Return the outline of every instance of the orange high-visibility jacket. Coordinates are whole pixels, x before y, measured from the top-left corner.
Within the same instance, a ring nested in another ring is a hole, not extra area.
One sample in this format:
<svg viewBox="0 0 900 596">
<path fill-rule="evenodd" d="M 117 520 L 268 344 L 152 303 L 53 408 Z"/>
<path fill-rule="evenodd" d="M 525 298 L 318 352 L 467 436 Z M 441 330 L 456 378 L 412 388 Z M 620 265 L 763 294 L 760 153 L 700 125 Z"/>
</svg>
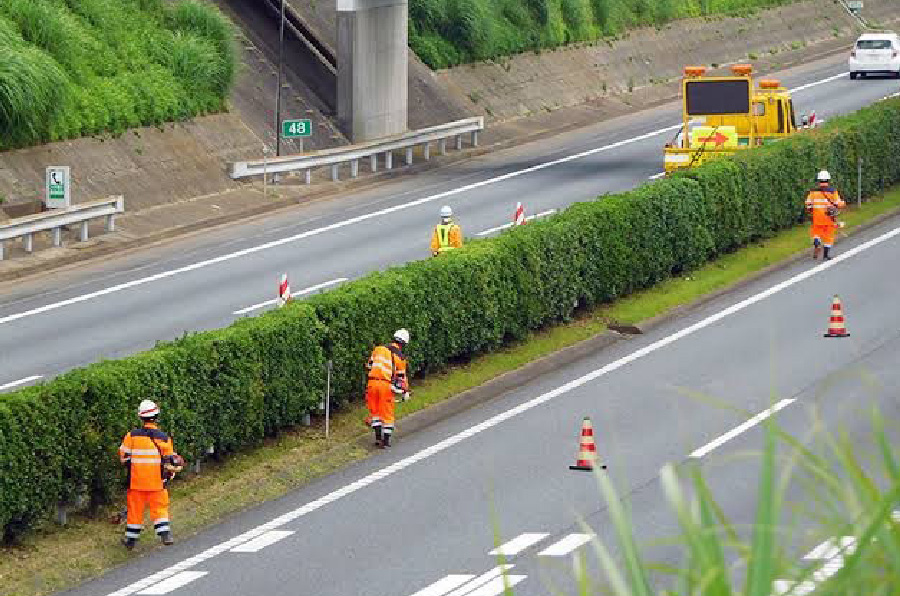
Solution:
<svg viewBox="0 0 900 596">
<path fill-rule="evenodd" d="M 837 190 L 831 187 L 811 190 L 806 199 L 806 208 L 812 213 L 812 225 L 817 226 L 836 226 L 834 219 L 826 213 L 830 207 L 835 207 L 842 210 L 847 205 L 840 196 Z"/>
<path fill-rule="evenodd" d="M 439 253 L 462 247 L 462 234 L 460 226 L 454 222 L 449 224 L 440 224 L 435 227 L 431 242 L 431 249 L 432 253 Z"/>
<path fill-rule="evenodd" d="M 392 343 L 388 346 L 377 346 L 373 351 L 367 365 L 369 380 L 378 380 L 391 382 L 404 391 L 408 390 L 408 384 L 406 376 L 407 363 L 398 343 Z"/>
<path fill-rule="evenodd" d="M 126 434 L 119 448 L 120 461 L 129 464 L 129 488 L 133 490 L 152 491 L 163 490 L 164 486 L 162 476 L 164 458 L 173 455 L 174 451 L 172 440 L 153 423 L 145 423 L 143 428 L 133 430 Z"/>
</svg>

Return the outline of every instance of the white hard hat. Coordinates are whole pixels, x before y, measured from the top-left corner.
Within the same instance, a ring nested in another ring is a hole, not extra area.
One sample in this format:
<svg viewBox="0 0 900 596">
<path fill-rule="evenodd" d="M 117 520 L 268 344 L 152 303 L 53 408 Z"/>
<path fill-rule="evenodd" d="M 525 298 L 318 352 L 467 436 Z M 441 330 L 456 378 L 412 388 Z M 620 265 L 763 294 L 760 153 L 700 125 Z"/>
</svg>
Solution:
<svg viewBox="0 0 900 596">
<path fill-rule="evenodd" d="M 446 205 L 441 208 L 440 214 L 442 218 L 448 218 L 452 217 L 453 213 L 451 207 Z"/>
<path fill-rule="evenodd" d="M 138 409 L 138 413 L 139 417 L 144 418 L 151 418 L 155 417 L 159 415 L 159 409 L 157 405 L 153 401 L 149 400 L 143 400 L 140 404 Z"/>
<path fill-rule="evenodd" d="M 404 344 L 408 344 L 410 340 L 410 334 L 408 330 L 403 328 L 396 331 L 394 335 L 394 339 L 403 343 Z"/>
<path fill-rule="evenodd" d="M 831 176 L 829 172 L 825 170 L 823 170 L 818 173 L 816 180 L 820 182 L 827 182 L 831 180 Z"/>
</svg>

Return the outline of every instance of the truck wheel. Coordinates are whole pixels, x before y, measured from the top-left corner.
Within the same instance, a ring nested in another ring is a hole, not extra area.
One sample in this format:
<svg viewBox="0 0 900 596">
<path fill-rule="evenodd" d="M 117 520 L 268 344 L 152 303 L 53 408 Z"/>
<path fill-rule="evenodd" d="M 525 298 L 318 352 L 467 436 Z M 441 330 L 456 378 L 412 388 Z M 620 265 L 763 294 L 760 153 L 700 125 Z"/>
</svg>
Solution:
<svg viewBox="0 0 900 596">
<path fill-rule="evenodd" d="M 855 79 L 857 78 L 857 73 L 855 72 L 850 72 L 850 79 L 856 80 Z"/>
</svg>

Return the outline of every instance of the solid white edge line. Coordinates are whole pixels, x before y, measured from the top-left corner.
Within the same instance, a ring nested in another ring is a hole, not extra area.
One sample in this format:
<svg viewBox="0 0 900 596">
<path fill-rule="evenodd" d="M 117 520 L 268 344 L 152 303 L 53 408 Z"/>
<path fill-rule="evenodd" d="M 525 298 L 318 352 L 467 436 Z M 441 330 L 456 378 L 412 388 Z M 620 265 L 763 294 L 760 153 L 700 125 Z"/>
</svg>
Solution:
<svg viewBox="0 0 900 596">
<path fill-rule="evenodd" d="M 506 224 L 477 233 L 478 236 L 482 236 L 492 234 L 492 233 L 510 228 L 514 225 L 514 221 Z M 554 209 L 550 209 L 540 213 L 526 217 L 525 220 L 529 221 L 554 214 L 558 210 Z"/>
<path fill-rule="evenodd" d="M 524 533 L 511 540 L 490 551 L 487 555 L 495 556 L 499 555 L 508 556 L 514 556 L 533 545 L 539 542 L 548 536 L 548 533 Z"/>
<path fill-rule="evenodd" d="M 31 382 L 42 378 L 42 375 L 33 375 L 28 377 L 4 384 L 5 385 L 0 385 L 0 391 L 2 391 L 22 385 L 26 384 Z"/>
<path fill-rule="evenodd" d="M 0 325 L 17 320 L 135 287 L 234 259 L 345 227 L 374 218 L 428 203 L 562 164 L 638 142 L 681 128 L 683 124 L 679 123 L 633 137 L 533 166 L 408 202 L 358 216 L 332 224 L 195 263 L 182 267 L 120 284 L 103 289 L 0 318 Z M 793 93 L 846 76 L 847 72 L 789 90 Z"/>
<path fill-rule="evenodd" d="M 193 581 L 208 574 L 209 572 L 187 571 L 176 574 L 138 593 L 139 596 L 161 596 L 184 586 Z"/>
<path fill-rule="evenodd" d="M 259 551 L 266 547 L 276 543 L 281 540 L 295 533 L 294 531 L 278 530 L 271 530 L 254 539 L 232 548 L 229 552 L 240 553 L 254 553 Z"/>
<path fill-rule="evenodd" d="M 476 576 L 469 574 L 465 575 L 457 574 L 455 575 L 449 575 L 423 589 L 416 592 L 411 596 L 443 596 L 449 592 L 468 582 Z"/>
<path fill-rule="evenodd" d="M 348 278 L 336 278 L 336 279 L 321 283 L 290 294 L 294 298 L 343 282 L 348 281 Z M 234 315 L 241 315 L 277 303 L 278 298 L 250 306 L 233 312 Z"/>
<path fill-rule="evenodd" d="M 704 446 L 691 453 L 689 457 L 696 458 L 701 458 L 727 442 L 753 427 L 785 407 L 797 401 L 792 398 L 787 398 L 782 400 L 775 405 L 754 416 L 740 425 L 720 436 Z"/>
<path fill-rule="evenodd" d="M 592 538 L 590 534 L 578 533 L 570 534 L 553 544 L 549 546 L 538 554 L 538 556 L 564 556 L 589 542 Z"/>
<path fill-rule="evenodd" d="M 653 175 L 648 178 L 650 180 L 655 180 L 663 177 L 667 174 L 666 173 L 665 171 Z"/>
<path fill-rule="evenodd" d="M 153 583 L 170 576 L 177 570 L 187 569 L 220 553 L 270 530 L 280 527 L 417 463 L 433 456 L 484 431 L 554 399 L 694 333 L 807 279 L 819 274 L 900 234 L 898 227 L 848 250 L 832 258 L 743 300 L 604 366 L 453 435 L 416 453 L 355 481 L 264 524 L 223 543 L 110 594 L 110 596 L 128 596 L 145 587 L 145 582 Z"/>
</svg>

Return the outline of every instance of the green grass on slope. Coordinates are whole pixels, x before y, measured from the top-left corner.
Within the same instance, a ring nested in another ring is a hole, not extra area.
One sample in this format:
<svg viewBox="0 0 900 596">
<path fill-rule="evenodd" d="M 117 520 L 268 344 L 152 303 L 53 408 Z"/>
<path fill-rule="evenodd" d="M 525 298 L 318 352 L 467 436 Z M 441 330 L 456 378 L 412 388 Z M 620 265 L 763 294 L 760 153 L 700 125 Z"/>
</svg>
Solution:
<svg viewBox="0 0 900 596">
<path fill-rule="evenodd" d="M 758 9 L 787 4 L 797 0 L 410 0 L 410 45 L 420 58 L 433 68 L 444 68 L 464 63 L 506 56 L 522 52 L 615 36 L 627 29 L 642 26 L 657 26 L 676 19 L 705 16 L 742 14 Z"/>
<path fill-rule="evenodd" d="M 234 79 L 236 64 L 232 25 L 213 5 L 199 0 L 182 0 L 174 3 L 161 0 L 0 0 L 0 113 L 0 150 L 105 132 L 120 133 L 130 127 L 174 121 L 222 109 Z"/>
</svg>

